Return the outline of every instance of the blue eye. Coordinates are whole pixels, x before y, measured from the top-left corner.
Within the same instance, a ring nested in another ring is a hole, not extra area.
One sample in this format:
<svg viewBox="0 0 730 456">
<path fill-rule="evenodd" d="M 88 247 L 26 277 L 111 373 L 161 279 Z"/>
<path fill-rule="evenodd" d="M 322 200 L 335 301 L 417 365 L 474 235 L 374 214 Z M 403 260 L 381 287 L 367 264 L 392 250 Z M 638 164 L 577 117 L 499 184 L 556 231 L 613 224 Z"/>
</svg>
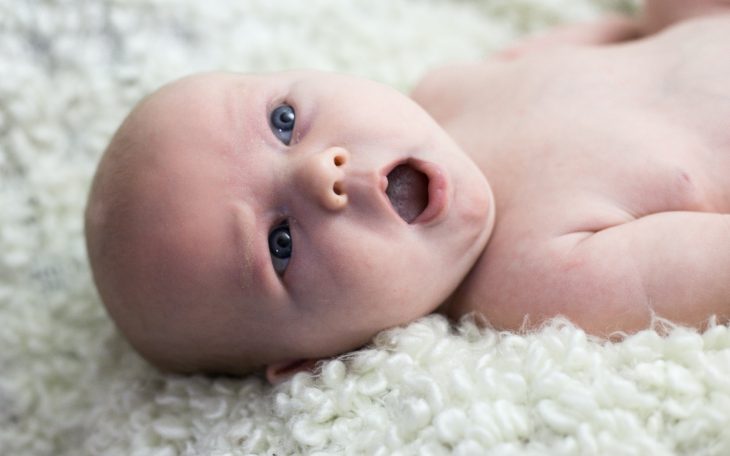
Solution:
<svg viewBox="0 0 730 456">
<path fill-rule="evenodd" d="M 268 240 L 269 250 L 271 255 L 273 267 L 279 275 L 284 275 L 283 274 L 287 267 L 292 254 L 293 246 L 291 234 L 289 229 L 289 225 L 286 223 L 273 228 L 269 235 Z"/>
<path fill-rule="evenodd" d="M 293 129 L 294 131 L 295 119 L 295 111 L 290 105 L 283 104 L 273 110 L 270 117 L 270 123 L 272 131 L 279 140 L 286 145 L 290 145 Z"/>
</svg>

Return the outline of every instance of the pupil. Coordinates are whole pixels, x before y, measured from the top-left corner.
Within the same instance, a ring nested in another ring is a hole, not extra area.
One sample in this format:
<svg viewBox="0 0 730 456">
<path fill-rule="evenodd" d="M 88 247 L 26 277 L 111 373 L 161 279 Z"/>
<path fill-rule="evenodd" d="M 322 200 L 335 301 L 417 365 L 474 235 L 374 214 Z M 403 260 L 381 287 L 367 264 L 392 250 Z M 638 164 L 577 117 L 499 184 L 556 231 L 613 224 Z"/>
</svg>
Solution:
<svg viewBox="0 0 730 456">
<path fill-rule="evenodd" d="M 279 118 L 280 122 L 284 125 L 288 125 L 292 121 L 294 116 L 292 112 L 284 112 L 280 114 Z"/>
<path fill-rule="evenodd" d="M 291 241 L 289 237 L 286 233 L 281 232 L 277 237 L 276 242 L 277 246 L 281 248 L 287 248 L 291 245 Z"/>
</svg>

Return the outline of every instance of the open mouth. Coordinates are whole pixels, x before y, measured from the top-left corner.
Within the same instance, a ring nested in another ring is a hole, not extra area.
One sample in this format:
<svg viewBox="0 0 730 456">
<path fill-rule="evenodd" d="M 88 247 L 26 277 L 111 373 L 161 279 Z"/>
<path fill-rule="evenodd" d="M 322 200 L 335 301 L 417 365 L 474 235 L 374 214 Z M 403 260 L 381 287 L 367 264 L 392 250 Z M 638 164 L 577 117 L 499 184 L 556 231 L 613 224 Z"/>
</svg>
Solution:
<svg viewBox="0 0 730 456">
<path fill-rule="evenodd" d="M 392 206 L 400 217 L 405 221 L 410 224 L 427 208 L 429 201 L 429 179 L 426 174 L 417 170 L 406 162 L 397 166 L 386 175 L 388 183 L 385 192 Z"/>
</svg>

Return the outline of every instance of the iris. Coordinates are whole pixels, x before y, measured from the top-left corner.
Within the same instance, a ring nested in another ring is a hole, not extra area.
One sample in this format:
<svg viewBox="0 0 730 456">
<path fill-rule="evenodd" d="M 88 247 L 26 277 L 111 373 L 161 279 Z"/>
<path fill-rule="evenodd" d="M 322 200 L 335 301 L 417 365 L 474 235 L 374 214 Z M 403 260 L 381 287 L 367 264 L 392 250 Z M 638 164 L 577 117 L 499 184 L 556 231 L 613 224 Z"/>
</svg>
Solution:
<svg viewBox="0 0 730 456">
<path fill-rule="evenodd" d="M 279 140 L 286 145 L 290 145 L 293 129 L 294 131 L 295 119 L 295 111 L 290 105 L 282 104 L 273 110 L 270 117 L 270 122 L 272 131 Z"/>
<path fill-rule="evenodd" d="M 283 274 L 287 267 L 293 250 L 293 242 L 288 224 L 283 224 L 274 228 L 270 233 L 268 237 L 269 251 L 270 251 L 274 268 L 279 275 Z"/>
</svg>

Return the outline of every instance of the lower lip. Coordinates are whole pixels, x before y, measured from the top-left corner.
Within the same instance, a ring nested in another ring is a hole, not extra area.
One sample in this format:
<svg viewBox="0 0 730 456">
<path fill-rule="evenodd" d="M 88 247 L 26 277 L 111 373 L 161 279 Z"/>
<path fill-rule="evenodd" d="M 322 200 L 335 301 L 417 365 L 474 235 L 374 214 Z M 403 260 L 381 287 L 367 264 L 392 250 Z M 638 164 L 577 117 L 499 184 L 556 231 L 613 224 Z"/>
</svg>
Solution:
<svg viewBox="0 0 730 456">
<path fill-rule="evenodd" d="M 448 182 L 444 172 L 438 165 L 431 163 L 418 160 L 411 160 L 410 162 L 415 169 L 425 174 L 429 178 L 428 191 L 428 204 L 424 210 L 413 220 L 411 224 L 428 224 L 436 221 L 446 214 L 449 201 L 448 194 Z"/>
</svg>

